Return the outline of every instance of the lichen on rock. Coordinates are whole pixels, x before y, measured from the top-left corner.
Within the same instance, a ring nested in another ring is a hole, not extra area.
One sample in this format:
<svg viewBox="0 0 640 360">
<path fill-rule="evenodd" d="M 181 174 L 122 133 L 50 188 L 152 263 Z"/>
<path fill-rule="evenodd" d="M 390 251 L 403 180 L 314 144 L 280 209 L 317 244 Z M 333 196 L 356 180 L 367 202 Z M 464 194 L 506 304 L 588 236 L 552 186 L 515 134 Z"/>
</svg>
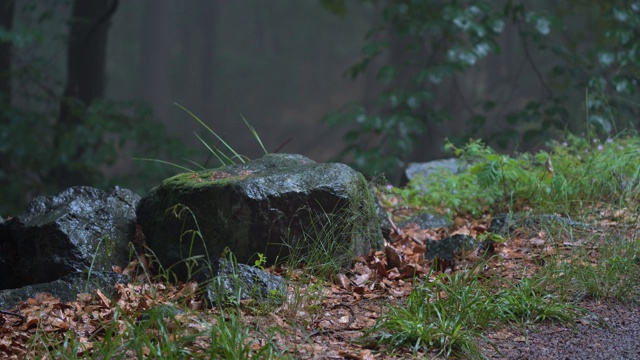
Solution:
<svg viewBox="0 0 640 360">
<path fill-rule="evenodd" d="M 301 155 L 283 154 L 269 154 L 260 159 L 219 169 L 177 175 L 166 180 L 141 199 L 137 211 L 138 221 L 146 237 L 148 245 L 163 268 L 171 267 L 177 278 L 185 280 L 195 275 L 183 261 L 198 258 L 200 262 L 197 268 L 216 260 L 225 248 L 229 248 L 240 263 L 251 263 L 257 252 L 266 255 L 268 265 L 288 256 L 288 249 L 302 238 L 308 239 L 311 230 L 324 227 L 327 221 L 341 228 L 334 229 L 335 241 L 339 241 L 345 251 L 337 255 L 354 257 L 365 254 L 371 249 L 381 249 L 383 243 L 379 219 L 376 215 L 375 199 L 362 175 L 344 164 L 330 163 L 317 163 Z"/>
</svg>

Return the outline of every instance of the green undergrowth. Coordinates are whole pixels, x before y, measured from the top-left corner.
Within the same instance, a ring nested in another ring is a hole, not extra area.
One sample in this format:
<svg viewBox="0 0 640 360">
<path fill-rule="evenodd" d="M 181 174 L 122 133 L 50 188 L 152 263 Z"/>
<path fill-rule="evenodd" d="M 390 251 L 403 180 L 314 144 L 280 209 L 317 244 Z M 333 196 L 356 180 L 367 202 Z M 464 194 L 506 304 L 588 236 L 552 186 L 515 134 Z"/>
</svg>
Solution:
<svg viewBox="0 0 640 360">
<path fill-rule="evenodd" d="M 561 220 L 534 224 L 546 234 L 545 243 L 537 256 L 540 262 L 537 272 L 512 279 L 482 276 L 487 262 L 479 261 L 471 268 L 458 270 L 452 273 L 434 273 L 414 280 L 413 290 L 407 298 L 385 306 L 375 324 L 364 331 L 361 342 L 374 345 L 375 349 L 395 357 L 408 349 L 416 356 L 429 354 L 450 358 L 486 358 L 480 344 L 493 345 L 485 333 L 503 327 L 513 327 L 523 331 L 549 321 L 573 328 L 576 320 L 591 318 L 590 314 L 579 306 L 579 301 L 591 298 L 616 300 L 632 303 L 639 300 L 637 282 L 640 272 L 637 238 L 628 239 L 630 229 L 622 227 L 609 233 L 576 227 Z M 404 188 L 390 190 L 403 199 L 402 205 L 439 210 L 451 214 L 480 216 L 486 213 L 515 212 L 522 209 L 541 214 L 558 214 L 587 223 L 588 216 L 599 211 L 597 205 L 605 202 L 616 208 L 637 213 L 640 177 L 639 141 L 637 137 L 623 136 L 601 141 L 568 135 L 565 142 L 557 142 L 547 151 L 519 154 L 513 157 L 499 154 L 477 140 L 461 148 L 449 148 L 468 165 L 468 170 L 456 175 L 446 173 L 436 174 L 427 182 L 422 179 L 413 180 Z M 278 310 L 291 326 L 305 328 L 311 325 L 307 319 L 320 313 L 325 299 L 324 291 L 335 274 L 339 273 L 352 254 L 342 239 L 345 231 L 355 231 L 348 226 L 358 223 L 359 209 L 345 209 L 336 216 L 330 212 L 301 209 L 308 212 L 310 224 L 300 239 L 282 239 L 290 254 L 280 261 L 287 270 L 289 294 L 281 297 L 282 303 Z M 226 327 L 206 330 L 212 335 L 218 330 L 222 344 L 212 345 L 218 352 L 211 357 L 240 358 L 279 358 L 287 354 L 273 343 L 271 335 L 264 333 L 267 345 L 260 347 L 260 353 L 233 344 L 252 344 L 249 329 L 236 327 L 241 321 L 234 309 L 244 308 L 263 315 L 275 310 L 274 305 L 244 302 L 231 294 L 217 305 L 226 315 L 212 324 Z M 177 357 L 192 355 L 179 353 L 179 347 L 167 347 L 164 351 Z M 547 245 L 557 249 L 556 255 L 543 256 L 542 251 Z M 130 346 L 146 349 L 151 345 L 146 342 Z M 267 261 L 262 255 L 255 264 L 260 267 Z M 165 346 L 161 340 L 155 340 L 154 346 Z"/>
<path fill-rule="evenodd" d="M 415 178 L 405 188 L 396 188 L 391 191 L 402 198 L 407 206 L 435 208 L 449 214 L 470 214 L 478 216 L 486 212 L 496 213 L 518 210 L 527 207 L 538 213 L 553 212 L 572 215 L 591 204 L 603 202 L 633 209 L 637 209 L 640 196 L 640 137 L 623 135 L 603 140 L 581 137 L 569 134 L 564 142 L 551 142 L 549 151 L 542 150 L 534 154 L 524 153 L 511 156 L 499 154 L 478 140 L 472 141 L 459 149 L 450 144 L 446 147 L 468 168 L 459 174 L 454 175 L 447 171 L 435 174 L 428 179 Z"/>
<path fill-rule="evenodd" d="M 637 282 L 640 272 L 637 237 L 629 239 L 630 229 L 622 226 L 608 233 L 577 227 L 561 220 L 534 224 L 546 234 L 544 247 L 531 250 L 540 261 L 537 272 L 510 279 L 482 276 L 492 260 L 483 260 L 468 268 L 449 273 L 432 273 L 414 280 L 413 289 L 407 298 L 384 306 L 374 325 L 365 329 L 360 341 L 392 356 L 400 356 L 408 350 L 415 356 L 441 356 L 447 358 L 486 358 L 482 345 L 495 346 L 484 334 L 505 327 L 512 327 L 524 332 L 541 324 L 551 322 L 573 328 L 577 320 L 593 317 L 578 304 L 582 300 L 592 298 L 617 300 L 633 304 L 639 299 Z M 453 215 L 471 214 L 477 218 L 486 213 L 516 212 L 522 210 L 543 214 L 559 214 L 591 226 L 588 217 L 600 211 L 597 205 L 603 203 L 630 213 L 637 212 L 640 189 L 640 141 L 636 137 L 622 136 L 601 141 L 568 135 L 566 141 L 554 143 L 549 150 L 532 154 L 502 155 L 476 140 L 461 148 L 449 147 L 469 168 L 456 176 L 448 173 L 435 174 L 428 182 L 416 178 L 405 187 L 389 190 L 402 198 L 402 205 L 438 210 Z M 264 302 L 241 302 L 239 294 L 229 294 L 214 305 L 222 314 L 216 318 L 208 318 L 196 332 L 167 324 L 171 317 L 150 315 L 140 324 L 139 320 L 123 320 L 132 326 L 124 336 L 121 331 L 106 339 L 105 348 L 95 352 L 101 356 L 117 356 L 126 348 L 136 349 L 134 356 L 156 356 L 163 352 L 169 358 L 192 357 L 227 358 L 281 358 L 287 356 L 287 349 L 277 347 L 272 334 L 282 330 L 277 327 L 262 329 L 242 326 L 241 308 L 263 317 L 276 310 L 292 327 L 305 329 L 312 325 L 310 319 L 322 312 L 326 287 L 353 257 L 353 251 L 344 242 L 345 232 L 358 232 L 352 227 L 361 224 L 362 209 L 349 208 L 336 212 L 301 210 L 308 225 L 301 238 L 282 240 L 289 254 L 278 261 L 285 267 L 289 294 L 279 294 L 279 306 Z M 67 345 L 49 346 L 50 356 L 57 355 L 75 346 L 71 338 Z M 207 339 L 202 353 L 195 354 L 192 344 L 203 336 Z M 542 251 L 548 246 L 558 249 L 554 255 L 543 255 Z M 256 266 L 262 267 L 268 259 L 257 256 Z M 198 232 L 188 234 L 191 241 L 200 241 Z M 198 260 L 186 253 L 186 260 L 195 266 Z M 262 339 L 261 347 L 255 346 L 256 336 Z"/>
<path fill-rule="evenodd" d="M 576 300 L 589 299 L 611 299 L 630 304 L 640 304 L 640 285 L 637 280 L 640 276 L 640 240 L 636 237 L 627 238 L 629 231 L 616 230 L 609 233 L 601 234 L 596 234 L 590 237 L 570 236 L 568 242 L 577 245 L 572 250 L 570 256 L 551 258 L 541 271 L 553 279 L 556 291 Z"/>
</svg>

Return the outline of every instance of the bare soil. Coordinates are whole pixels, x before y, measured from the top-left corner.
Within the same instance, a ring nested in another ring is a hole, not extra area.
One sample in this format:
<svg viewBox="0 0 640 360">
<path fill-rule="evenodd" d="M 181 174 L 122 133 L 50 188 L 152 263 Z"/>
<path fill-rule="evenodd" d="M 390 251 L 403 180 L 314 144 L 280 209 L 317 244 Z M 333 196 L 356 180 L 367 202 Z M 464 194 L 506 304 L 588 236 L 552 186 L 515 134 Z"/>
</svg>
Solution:
<svg viewBox="0 0 640 360">
<path fill-rule="evenodd" d="M 577 322 L 575 329 L 548 323 L 543 323 L 524 331 L 516 329 L 507 328 L 494 332 L 486 334 L 487 338 L 494 342 L 500 354 L 490 347 L 484 346 L 486 355 L 492 359 L 591 359 L 640 359 L 640 308 L 636 305 L 627 305 L 616 302 L 597 301 L 593 300 L 578 304 L 594 313 L 593 319 Z"/>
</svg>

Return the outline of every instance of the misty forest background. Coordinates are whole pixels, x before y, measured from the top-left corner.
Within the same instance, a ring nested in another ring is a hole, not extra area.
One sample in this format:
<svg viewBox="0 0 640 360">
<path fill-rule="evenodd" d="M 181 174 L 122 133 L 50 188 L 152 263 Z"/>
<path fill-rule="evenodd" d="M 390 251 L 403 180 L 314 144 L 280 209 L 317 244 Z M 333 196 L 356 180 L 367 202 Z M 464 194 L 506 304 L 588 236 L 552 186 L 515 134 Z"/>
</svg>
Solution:
<svg viewBox="0 0 640 360">
<path fill-rule="evenodd" d="M 411 161 L 425 161 L 449 155 L 444 152 L 445 138 L 457 145 L 478 137 L 501 151 L 534 150 L 570 132 L 605 137 L 636 129 L 640 122 L 637 90 L 640 73 L 640 1 L 563 1 L 323 0 L 200 0 L 182 1 L 160 0 L 128 1 L 105 0 L 0 0 L 0 215 L 17 214 L 33 196 L 53 194 L 70 185 L 123 186 L 142 194 L 179 169 L 139 158 L 160 159 L 191 167 L 218 165 L 193 133 L 199 133 L 211 146 L 219 143 L 173 102 L 177 102 L 195 113 L 240 153 L 256 159 L 262 150 L 242 120 L 242 116 L 256 129 L 268 151 L 299 153 L 318 161 L 344 161 L 370 176 L 385 174 L 388 180 L 398 184 L 402 167 Z"/>
</svg>

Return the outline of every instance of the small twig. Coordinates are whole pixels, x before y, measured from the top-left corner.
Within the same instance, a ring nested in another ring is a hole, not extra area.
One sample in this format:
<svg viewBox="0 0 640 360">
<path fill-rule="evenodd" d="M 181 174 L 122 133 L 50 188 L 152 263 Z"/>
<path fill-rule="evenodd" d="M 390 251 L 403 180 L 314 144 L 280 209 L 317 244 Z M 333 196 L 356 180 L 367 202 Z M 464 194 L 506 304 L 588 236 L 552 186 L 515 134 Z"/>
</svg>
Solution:
<svg viewBox="0 0 640 360">
<path fill-rule="evenodd" d="M 24 316 L 20 314 L 6 311 L 2 310 L 0 310 L 0 314 L 12 316 L 19 317 L 21 319 L 25 319 L 25 316 Z"/>
<path fill-rule="evenodd" d="M 345 330 L 349 329 L 350 325 L 354 322 L 355 318 L 355 312 L 353 308 L 350 305 L 346 304 L 336 304 L 330 309 L 334 309 L 338 307 L 344 307 L 348 309 L 350 313 L 350 318 L 348 323 L 344 326 L 344 330 Z"/>
<path fill-rule="evenodd" d="M 289 138 L 274 150 L 274 153 L 277 153 L 285 146 L 294 139 L 291 137 Z"/>
<path fill-rule="evenodd" d="M 344 307 L 348 309 L 350 313 L 350 317 L 349 322 L 345 325 L 343 329 L 336 329 L 322 330 L 318 330 L 309 335 L 309 337 L 312 337 L 320 335 L 324 335 L 334 333 L 338 331 L 342 331 L 349 330 L 350 325 L 354 322 L 355 318 L 355 312 L 351 306 L 347 304 L 336 304 L 329 309 L 332 310 L 338 307 Z"/>
<path fill-rule="evenodd" d="M 385 214 L 387 215 L 387 218 L 393 231 L 397 234 L 401 236 L 403 236 L 405 235 L 403 231 L 396 226 L 396 225 L 389 214 Z"/>
<path fill-rule="evenodd" d="M 467 100 L 461 90 L 458 82 L 456 78 L 454 78 L 453 81 L 453 87 L 455 91 L 461 100 L 461 101 L 463 105 L 472 116 L 476 116 L 476 113 L 469 104 Z"/>
<path fill-rule="evenodd" d="M 544 78 L 540 71 L 533 60 L 531 54 L 522 29 L 520 23 L 518 23 L 518 33 L 520 37 L 522 43 L 525 56 L 528 60 L 540 82 L 545 89 L 549 94 L 550 98 L 554 96 L 553 92 L 544 79 Z"/>
<path fill-rule="evenodd" d="M 397 226 L 394 222 L 389 214 L 386 214 L 391 227 L 394 232 L 400 236 L 405 236 L 409 238 L 411 240 L 419 244 L 420 245 L 424 245 L 424 242 L 413 237 L 407 234 L 399 228 Z"/>
</svg>

